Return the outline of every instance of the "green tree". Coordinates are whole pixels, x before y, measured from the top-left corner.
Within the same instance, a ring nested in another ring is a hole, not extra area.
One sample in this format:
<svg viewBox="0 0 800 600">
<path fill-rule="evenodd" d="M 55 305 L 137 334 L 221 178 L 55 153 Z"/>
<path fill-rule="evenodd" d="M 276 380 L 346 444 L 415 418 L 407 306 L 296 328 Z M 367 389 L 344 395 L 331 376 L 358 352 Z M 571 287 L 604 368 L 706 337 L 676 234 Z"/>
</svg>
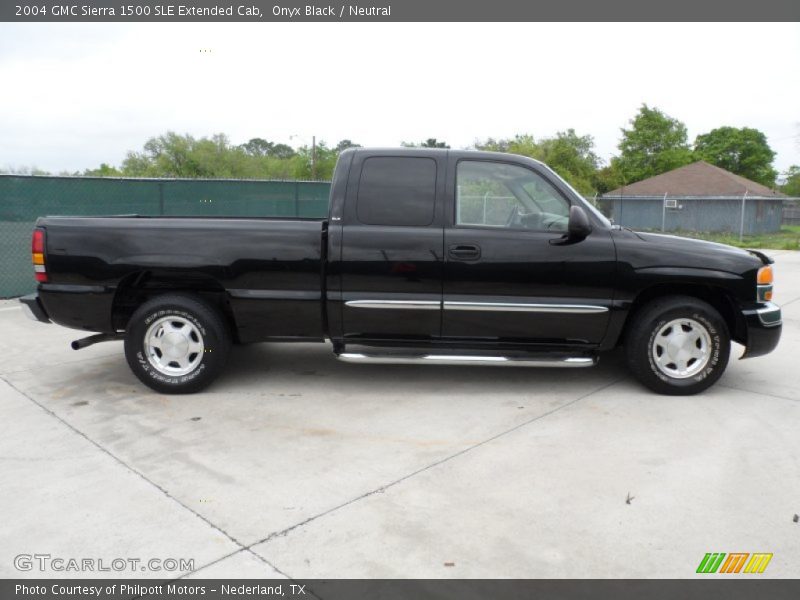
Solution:
<svg viewBox="0 0 800 600">
<path fill-rule="evenodd" d="M 275 144 L 262 138 L 252 138 L 248 141 L 240 146 L 246 153 L 252 156 L 267 156 Z"/>
<path fill-rule="evenodd" d="M 509 145 L 512 140 L 508 139 L 496 139 L 491 137 L 482 141 L 476 140 L 474 145 L 476 149 L 480 150 L 496 152 L 509 152 Z M 523 137 L 519 134 L 512 139 L 517 139 Z M 533 137 L 526 134 L 527 137 Z"/>
<path fill-rule="evenodd" d="M 727 126 L 714 129 L 706 134 L 698 135 L 695 141 L 695 157 L 739 175 L 767 186 L 773 187 L 778 173 L 771 167 L 776 153 L 769 147 L 765 134 L 758 130 L 745 127 L 741 129 Z"/>
<path fill-rule="evenodd" d="M 293 178 L 298 179 L 314 179 L 319 181 L 332 179 L 333 171 L 340 152 L 335 148 L 330 148 L 323 140 L 316 144 L 315 154 L 311 146 L 304 146 L 298 149 L 296 160 L 293 159 Z"/>
<path fill-rule="evenodd" d="M 342 152 L 347 149 L 352 148 L 358 148 L 362 146 L 347 139 L 342 140 L 336 145 L 335 150 L 337 154 Z"/>
<path fill-rule="evenodd" d="M 539 160 L 543 160 L 543 152 L 540 145 L 531 134 L 517 134 L 513 138 L 503 139 L 499 139 L 489 138 L 482 142 L 476 142 L 475 147 L 480 150 L 498 152 L 518 154 Z"/>
<path fill-rule="evenodd" d="M 124 174 L 117 168 L 106 163 L 102 163 L 99 167 L 95 169 L 87 169 L 83 172 L 83 176 L 104 177 L 119 177 Z"/>
<path fill-rule="evenodd" d="M 271 142 L 262 138 L 253 138 L 240 146 L 246 153 L 252 156 L 262 157 L 266 156 L 283 159 L 291 158 L 295 154 L 295 150 L 289 146 L 285 144 Z"/>
<path fill-rule="evenodd" d="M 0 174 L 17 175 L 37 175 L 42 176 L 51 175 L 52 173 L 34 166 L 27 167 L 29 166 L 14 167 L 9 165 L 0 169 Z"/>
<path fill-rule="evenodd" d="M 625 183 L 622 179 L 619 173 L 614 167 L 613 162 L 612 164 L 601 168 L 596 171 L 593 178 L 596 193 L 603 194 L 621 187 Z"/>
<path fill-rule="evenodd" d="M 556 133 L 555 137 L 545 138 L 538 141 L 530 134 L 518 135 L 511 139 L 491 139 L 475 144 L 478 149 L 491 151 L 512 153 L 530 157 L 545 163 L 580 192 L 589 195 L 596 191 L 596 173 L 601 165 L 601 161 L 594 151 L 594 141 L 591 135 L 578 135 L 573 128 Z"/>
<path fill-rule="evenodd" d="M 407 142 L 401 142 L 401 146 L 406 147 L 436 148 L 445 148 L 449 149 L 450 147 L 446 142 L 437 140 L 436 138 L 429 138 L 424 141 L 419 143 Z"/>
<path fill-rule="evenodd" d="M 569 129 L 565 132 L 558 132 L 555 137 L 540 141 L 543 151 L 543 161 L 547 164 L 574 187 L 583 194 L 593 194 L 596 190 L 595 175 L 602 162 L 594 151 L 594 141 L 591 135 L 578 136 L 573 129 Z"/>
<path fill-rule="evenodd" d="M 122 166 L 123 174 L 132 176 L 194 178 L 251 178 L 260 176 L 259 164 L 240 147 L 231 145 L 225 134 L 216 134 L 210 137 L 197 139 L 190 135 L 180 135 L 171 131 L 163 135 L 149 139 L 145 144 L 143 152 L 129 152 Z"/>
<path fill-rule="evenodd" d="M 780 188 L 780 191 L 788 196 L 795 198 L 800 198 L 800 166 L 796 165 L 793 165 L 783 174 L 784 182 Z"/>
<path fill-rule="evenodd" d="M 622 137 L 618 147 L 621 155 L 612 159 L 612 168 L 623 183 L 630 183 L 651 177 L 691 163 L 693 159 L 692 152 L 687 142 L 687 130 L 683 123 L 665 114 L 657 108 L 643 104 L 634 118 L 630 120 L 631 129 L 621 129 Z"/>
</svg>

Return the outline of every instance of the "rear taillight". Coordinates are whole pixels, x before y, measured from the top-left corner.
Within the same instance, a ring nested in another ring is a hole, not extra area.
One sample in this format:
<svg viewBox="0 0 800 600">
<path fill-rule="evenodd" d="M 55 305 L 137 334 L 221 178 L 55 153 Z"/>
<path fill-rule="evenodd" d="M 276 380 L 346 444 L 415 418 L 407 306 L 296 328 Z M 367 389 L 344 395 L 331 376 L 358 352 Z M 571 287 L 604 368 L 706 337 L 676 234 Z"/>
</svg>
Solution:
<svg viewBox="0 0 800 600">
<path fill-rule="evenodd" d="M 48 280 L 45 263 L 45 231 L 42 229 L 34 229 L 32 237 L 32 260 L 34 267 L 35 277 L 38 282 L 47 282 Z"/>
</svg>

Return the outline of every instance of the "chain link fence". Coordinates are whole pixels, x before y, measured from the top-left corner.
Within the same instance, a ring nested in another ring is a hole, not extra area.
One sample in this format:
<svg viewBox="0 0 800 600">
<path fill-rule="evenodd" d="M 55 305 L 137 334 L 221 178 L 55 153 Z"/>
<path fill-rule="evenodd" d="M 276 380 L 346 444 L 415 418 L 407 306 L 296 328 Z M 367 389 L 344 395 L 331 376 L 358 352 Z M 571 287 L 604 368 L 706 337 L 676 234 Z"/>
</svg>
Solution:
<svg viewBox="0 0 800 600">
<path fill-rule="evenodd" d="M 0 175 L 0 299 L 31 293 L 35 288 L 30 252 L 31 232 L 36 219 L 41 216 L 91 216 L 131 214 L 150 216 L 308 217 L 321 219 L 327 215 L 330 184 L 325 182 L 242 180 L 111 179 L 107 178 L 59 177 Z"/>
<path fill-rule="evenodd" d="M 784 201 L 783 214 L 783 224 L 791 226 L 800 226 L 800 199 L 788 199 Z"/>
<path fill-rule="evenodd" d="M 664 196 L 599 197 L 597 201 L 603 212 L 617 224 L 636 230 L 675 232 L 729 233 L 742 237 L 777 232 L 782 228 L 784 198 L 768 198 L 743 195 L 738 197 L 708 196 Z"/>
</svg>

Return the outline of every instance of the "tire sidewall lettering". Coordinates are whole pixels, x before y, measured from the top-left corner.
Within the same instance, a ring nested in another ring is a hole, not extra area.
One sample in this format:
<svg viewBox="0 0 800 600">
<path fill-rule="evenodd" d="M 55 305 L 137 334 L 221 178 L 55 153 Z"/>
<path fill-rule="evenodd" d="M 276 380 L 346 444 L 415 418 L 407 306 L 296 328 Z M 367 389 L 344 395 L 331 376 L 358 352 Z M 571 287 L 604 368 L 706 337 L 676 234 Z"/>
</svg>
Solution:
<svg viewBox="0 0 800 600">
<path fill-rule="evenodd" d="M 172 316 L 179 316 L 191 321 L 200 331 L 204 338 L 207 334 L 206 329 L 201 321 L 192 313 L 178 309 L 163 309 L 151 313 L 143 320 L 145 329 L 156 320 L 163 317 Z"/>
</svg>

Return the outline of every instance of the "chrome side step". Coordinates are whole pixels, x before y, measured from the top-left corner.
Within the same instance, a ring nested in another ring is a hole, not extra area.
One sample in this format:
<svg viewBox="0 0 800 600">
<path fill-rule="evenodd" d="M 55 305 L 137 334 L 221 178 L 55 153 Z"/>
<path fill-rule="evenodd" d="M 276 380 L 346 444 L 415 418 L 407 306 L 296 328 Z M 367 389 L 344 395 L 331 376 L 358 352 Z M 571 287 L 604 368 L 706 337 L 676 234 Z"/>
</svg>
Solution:
<svg viewBox="0 0 800 600">
<path fill-rule="evenodd" d="M 459 355 L 430 354 L 415 355 L 370 354 L 343 352 L 336 355 L 339 360 L 350 363 L 393 364 L 433 364 L 483 366 L 543 367 L 559 367 L 563 368 L 588 367 L 595 365 L 598 360 L 594 357 L 572 357 L 544 358 L 497 356 Z"/>
</svg>

